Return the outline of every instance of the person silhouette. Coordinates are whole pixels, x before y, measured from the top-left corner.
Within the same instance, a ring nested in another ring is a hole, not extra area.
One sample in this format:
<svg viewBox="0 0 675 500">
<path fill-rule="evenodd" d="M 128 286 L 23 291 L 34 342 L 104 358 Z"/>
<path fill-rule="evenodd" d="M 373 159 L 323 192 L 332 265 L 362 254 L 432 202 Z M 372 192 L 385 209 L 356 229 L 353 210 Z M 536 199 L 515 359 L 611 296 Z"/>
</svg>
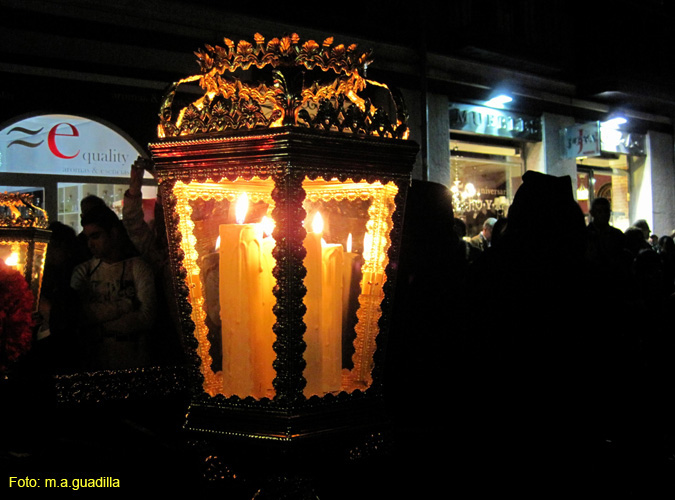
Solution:
<svg viewBox="0 0 675 500">
<path fill-rule="evenodd" d="M 150 338 L 149 347 L 157 361 L 176 361 L 182 357 L 182 348 L 177 328 L 179 321 L 172 284 L 172 275 L 169 256 L 169 247 L 164 220 L 164 213 L 160 197 L 155 198 L 153 218 L 146 222 L 143 206 L 142 184 L 146 170 L 156 179 L 156 172 L 151 161 L 140 156 L 130 167 L 130 177 L 128 189 L 124 193 L 122 212 L 122 222 L 131 241 L 141 257 L 146 261 L 151 268 L 155 277 L 156 295 L 159 309 L 168 313 L 158 316 L 153 334 Z"/>
<path fill-rule="evenodd" d="M 467 288 L 467 314 L 474 318 L 484 318 L 489 310 L 490 326 L 476 327 L 471 333 L 483 347 L 474 371 L 483 377 L 482 396 L 483 414 L 492 416 L 485 427 L 494 445 L 515 451 L 510 455 L 509 466 L 517 469 L 525 467 L 543 474 L 554 470 L 564 476 L 570 463 L 577 462 L 579 452 L 591 439 L 585 432 L 591 427 L 586 411 L 593 407 L 586 404 L 593 399 L 585 387 L 590 381 L 589 337 L 579 328 L 586 320 L 584 289 L 578 286 L 578 276 L 585 276 L 586 228 L 583 214 L 573 195 L 570 176 L 558 177 L 527 170 L 510 207 L 499 243 L 473 265 Z M 538 460 L 544 453 L 547 458 L 546 470 L 541 470 Z M 551 456 L 552 441 L 555 448 L 555 456 Z"/>
<path fill-rule="evenodd" d="M 413 180 L 406 203 L 400 254 L 397 265 L 397 286 L 393 303 L 390 333 L 386 350 L 387 355 L 385 385 L 387 399 L 392 406 L 395 417 L 408 422 L 424 419 L 428 425 L 432 425 L 427 416 L 409 405 L 405 398 L 407 394 L 415 394 L 424 401 L 431 402 L 441 389 L 448 376 L 448 355 L 459 356 L 458 351 L 449 347 L 454 338 L 459 338 L 458 315 L 449 321 L 447 311 L 450 306 L 461 308 L 458 303 L 461 299 L 461 284 L 467 263 L 465 251 L 455 230 L 451 196 L 447 187 L 435 182 Z"/>
<path fill-rule="evenodd" d="M 81 310 L 80 323 L 83 345 L 86 352 L 82 360 L 87 369 L 112 369 L 133 368 L 141 366 L 149 359 L 146 347 L 148 331 L 153 327 L 156 317 L 156 294 L 154 276 L 150 267 L 135 251 L 121 222 L 115 213 L 107 207 L 97 207 L 82 215 L 83 231 L 93 258 L 75 267 L 71 280 L 71 286 L 77 293 Z"/>
<path fill-rule="evenodd" d="M 611 214 L 611 208 L 610 201 L 605 198 L 595 198 L 591 205 L 590 214 L 592 218 L 588 226 L 589 244 L 592 248 L 592 251 L 597 252 L 602 257 L 610 258 L 620 252 L 625 245 L 623 232 L 610 224 Z"/>
<path fill-rule="evenodd" d="M 72 227 L 57 221 L 50 223 L 48 228 L 51 233 L 41 286 L 38 309 L 41 320 L 36 336 L 37 344 L 44 353 L 43 362 L 50 370 L 71 371 L 75 365 L 73 357 L 77 325 L 73 318 L 76 318 L 77 302 L 76 297 L 70 285 L 72 273 L 79 260 L 77 235 Z"/>
<path fill-rule="evenodd" d="M 587 227 L 587 233 L 588 243 L 586 255 L 591 282 L 606 284 L 608 307 L 611 301 L 617 299 L 619 294 L 626 293 L 626 287 L 629 279 L 628 274 L 632 257 L 626 249 L 628 243 L 626 235 L 619 229 L 610 224 L 611 214 L 611 205 L 609 200 L 605 198 L 597 198 L 592 201 L 590 213 L 592 218 Z"/>
<path fill-rule="evenodd" d="M 659 254 L 661 258 L 662 262 L 664 285 L 669 295 L 672 296 L 675 291 L 675 241 L 671 236 L 666 235 L 659 237 L 659 246 L 660 250 Z"/>
<path fill-rule="evenodd" d="M 490 217 L 484 221 L 481 231 L 476 235 L 469 240 L 472 245 L 481 251 L 485 251 L 486 249 L 490 247 L 491 243 L 493 226 L 494 226 L 498 219 Z"/>
</svg>

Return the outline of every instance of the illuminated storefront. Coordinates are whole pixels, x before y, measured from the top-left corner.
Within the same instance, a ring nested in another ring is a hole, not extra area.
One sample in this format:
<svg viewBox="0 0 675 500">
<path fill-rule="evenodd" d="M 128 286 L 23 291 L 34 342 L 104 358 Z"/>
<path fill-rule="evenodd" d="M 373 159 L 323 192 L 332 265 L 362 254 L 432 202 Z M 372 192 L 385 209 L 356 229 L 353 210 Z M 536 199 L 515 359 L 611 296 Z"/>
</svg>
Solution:
<svg viewBox="0 0 675 500">
<path fill-rule="evenodd" d="M 576 197 L 588 223 L 590 219 L 589 211 L 594 199 L 605 198 L 610 201 L 612 213 L 610 223 L 617 228 L 624 230 L 630 226 L 632 220 L 631 213 L 631 172 L 639 168 L 647 156 L 644 135 L 623 131 L 600 122 L 591 122 L 568 127 L 565 131 L 564 141 L 566 156 L 575 159 L 577 166 L 577 184 Z"/>
<path fill-rule="evenodd" d="M 1 191 L 32 193 L 37 205 L 46 210 L 52 221 L 58 220 L 80 231 L 80 202 L 86 195 L 94 195 L 101 198 L 120 215 L 124 192 L 128 188 L 130 168 L 136 159 L 144 154 L 134 141 L 111 125 L 95 119 L 67 114 L 45 114 L 19 117 L 0 127 L 0 170 L 3 179 Z M 144 197 L 151 202 L 156 196 L 156 187 L 149 185 L 144 187 Z"/>
<path fill-rule="evenodd" d="M 467 227 L 467 236 L 474 236 L 480 232 L 484 221 L 489 218 L 506 217 L 513 197 L 520 184 L 525 167 L 523 142 L 536 142 L 541 140 L 541 125 L 539 119 L 507 111 L 461 104 L 450 104 L 450 188 L 453 194 L 453 205 L 455 216 L 463 220 Z"/>
</svg>

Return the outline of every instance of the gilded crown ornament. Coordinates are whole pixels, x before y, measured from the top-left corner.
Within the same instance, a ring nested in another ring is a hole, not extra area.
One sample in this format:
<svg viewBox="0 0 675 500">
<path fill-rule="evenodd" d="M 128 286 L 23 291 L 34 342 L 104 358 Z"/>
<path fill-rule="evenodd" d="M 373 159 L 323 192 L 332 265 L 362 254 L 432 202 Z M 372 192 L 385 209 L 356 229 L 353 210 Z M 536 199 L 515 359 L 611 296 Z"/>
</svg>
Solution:
<svg viewBox="0 0 675 500">
<path fill-rule="evenodd" d="M 160 138 L 188 136 L 233 130 L 294 126 L 371 136 L 404 139 L 408 137 L 407 114 L 401 97 L 385 85 L 365 78 L 366 70 L 371 61 L 371 51 L 359 51 L 357 45 L 334 44 L 333 38 L 327 38 L 321 45 L 313 40 L 302 41 L 297 34 L 272 39 L 266 42 L 262 35 L 256 33 L 253 44 L 242 40 L 236 44 L 225 37 L 225 47 L 208 45 L 196 52 L 201 73 L 183 79 L 171 85 L 166 94 L 161 108 L 158 134 Z M 174 117 L 173 102 L 180 85 L 196 81 L 205 92 L 202 97 L 183 108 Z"/>
<path fill-rule="evenodd" d="M 0 216 L 0 227 L 29 228 L 48 228 L 48 218 L 46 212 L 33 204 L 33 195 L 28 193 L 6 193 L 0 193 L 0 207 L 7 207 Z"/>
</svg>

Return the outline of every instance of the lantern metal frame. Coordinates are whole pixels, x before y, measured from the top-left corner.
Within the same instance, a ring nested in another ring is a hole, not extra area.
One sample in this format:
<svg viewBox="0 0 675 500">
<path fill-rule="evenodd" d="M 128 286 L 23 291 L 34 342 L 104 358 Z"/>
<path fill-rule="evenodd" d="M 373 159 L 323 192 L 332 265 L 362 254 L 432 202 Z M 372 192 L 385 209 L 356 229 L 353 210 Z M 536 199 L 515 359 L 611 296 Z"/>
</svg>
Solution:
<svg viewBox="0 0 675 500">
<path fill-rule="evenodd" d="M 218 137 L 170 140 L 150 145 L 158 177 L 160 195 L 165 209 L 175 291 L 184 341 L 188 348 L 188 384 L 192 393 L 186 424 L 186 429 L 232 436 L 246 436 L 286 441 L 341 428 L 351 428 L 381 422 L 384 410 L 382 396 L 384 346 L 389 325 L 401 231 L 403 207 L 410 179 L 410 169 L 418 147 L 409 141 L 349 136 L 294 127 L 283 127 L 269 130 L 237 132 Z M 193 312 L 198 305 L 191 302 L 192 272 L 185 263 L 187 253 L 180 243 L 193 235 L 185 234 L 179 211 L 179 198 L 173 191 L 181 184 L 227 181 L 244 184 L 254 178 L 271 179 L 274 184 L 273 192 L 275 227 L 273 235 L 277 243 L 275 251 L 277 284 L 275 295 L 277 299 L 275 333 L 275 398 L 261 400 L 209 393 L 204 386 L 205 379 Z M 372 382 L 366 389 L 307 398 L 303 393 L 303 351 L 305 276 L 303 242 L 306 232 L 303 226 L 306 214 L 303 204 L 306 197 L 303 181 L 320 179 L 359 182 L 393 184 L 396 190 L 386 274 L 375 348 L 373 352 Z"/>
<path fill-rule="evenodd" d="M 206 50 L 197 52 L 202 74 L 186 78 L 170 86 L 161 108 L 158 141 L 149 145 L 164 210 L 179 319 L 188 361 L 188 383 L 190 402 L 184 428 L 209 435 L 290 443 L 315 437 L 377 427 L 386 419 L 383 397 L 383 375 L 386 338 L 390 321 L 405 200 L 419 146 L 408 139 L 407 114 L 401 97 L 392 89 L 364 77 L 371 53 L 358 51 L 356 45 L 335 45 L 332 37 L 319 44 L 311 40 L 303 42 L 297 34 L 267 41 L 257 33 L 254 43 L 225 41 L 224 47 L 206 45 Z M 192 302 L 191 291 L 200 284 L 195 281 L 190 245 L 181 244 L 187 239 L 194 240 L 184 192 L 192 183 L 210 186 L 226 183 L 243 187 L 252 181 L 269 183 L 274 222 L 275 293 L 274 397 L 256 398 L 214 393 L 205 386 L 205 357 L 200 352 L 200 331 L 194 316 L 202 305 Z M 308 397 L 304 393 L 305 309 L 304 222 L 307 214 L 303 204 L 308 196 L 304 180 L 363 184 L 372 190 L 376 184 L 392 186 L 393 207 L 387 239 L 385 276 L 372 347 L 366 353 L 373 358 L 365 387 Z M 174 113 L 173 107 L 181 85 L 198 82 L 205 95 Z M 261 84 L 227 74 L 243 70 L 268 79 Z"/>
</svg>

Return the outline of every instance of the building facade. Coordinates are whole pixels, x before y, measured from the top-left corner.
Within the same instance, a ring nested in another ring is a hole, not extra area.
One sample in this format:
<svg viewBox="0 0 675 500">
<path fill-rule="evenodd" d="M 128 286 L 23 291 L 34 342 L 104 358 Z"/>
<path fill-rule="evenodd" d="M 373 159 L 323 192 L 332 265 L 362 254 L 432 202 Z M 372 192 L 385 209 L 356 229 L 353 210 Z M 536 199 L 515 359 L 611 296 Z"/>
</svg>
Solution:
<svg viewBox="0 0 675 500">
<path fill-rule="evenodd" d="M 270 38 L 297 31 L 303 39 L 321 40 L 333 36 L 338 42 L 372 48 L 374 61 L 366 77 L 399 88 L 407 103 L 411 136 L 421 147 L 413 175 L 417 179 L 443 184 L 454 192 L 456 214 L 465 219 L 470 233 L 475 233 L 485 217 L 505 215 L 526 169 L 568 177 L 586 215 L 594 197 L 606 197 L 612 200 L 613 223 L 622 229 L 643 218 L 657 235 L 670 234 L 675 227 L 675 169 L 672 118 L 675 114 L 675 95 L 651 72 L 656 65 L 645 47 L 606 46 L 599 61 L 587 47 L 603 40 L 597 19 L 614 19 L 611 13 L 588 8 L 586 24 L 571 23 L 577 14 L 558 1 L 561 15 L 553 16 L 537 2 L 486 2 L 455 2 L 441 11 L 419 7 L 408 12 L 387 12 L 382 5 L 365 9 L 360 22 L 346 23 L 345 14 L 336 13 L 330 20 L 310 16 L 309 12 L 234 12 L 207 2 L 191 3 L 169 2 L 159 11 L 156 5 L 112 6 L 95 0 L 61 9 L 51 3 L 3 1 L 0 100 L 1 160 L 2 189 L 34 189 L 50 215 L 78 228 L 77 199 L 90 192 L 110 199 L 111 206 L 118 206 L 133 162 L 155 138 L 159 109 L 166 86 L 199 71 L 193 52 L 206 44 L 220 44 L 223 38 L 252 41 L 256 32 Z M 658 3 L 646 2 L 640 9 L 644 19 L 659 18 Z M 498 91 L 510 94 L 512 101 L 498 108 L 486 103 Z M 619 111 L 628 120 L 617 129 L 602 125 Z M 148 175 L 146 198 L 154 198 L 153 179 Z M 86 137 L 84 130 L 96 129 L 100 144 Z M 634 52 L 640 55 L 641 73 L 634 65 Z M 582 32 L 585 45 L 576 41 Z M 623 53 L 624 64 L 615 64 Z"/>
</svg>

